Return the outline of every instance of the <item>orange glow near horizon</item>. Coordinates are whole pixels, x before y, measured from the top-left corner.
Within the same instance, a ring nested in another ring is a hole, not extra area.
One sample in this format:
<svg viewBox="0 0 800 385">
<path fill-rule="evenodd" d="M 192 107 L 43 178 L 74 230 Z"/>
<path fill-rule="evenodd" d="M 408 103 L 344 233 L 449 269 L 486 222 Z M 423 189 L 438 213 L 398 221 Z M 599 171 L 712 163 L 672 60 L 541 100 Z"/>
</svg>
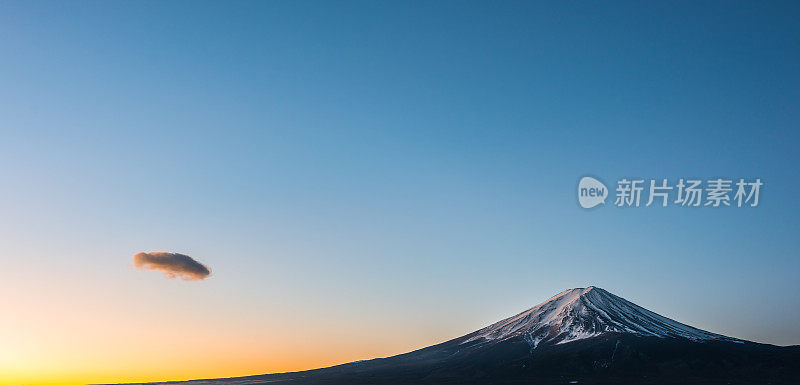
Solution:
<svg viewBox="0 0 800 385">
<path fill-rule="evenodd" d="M 98 276 L 93 279 L 81 279 L 65 274 L 56 279 L 44 271 L 37 280 L 10 279 L 1 283 L 0 300 L 6 310 L 0 318 L 0 385 L 57 385 L 168 381 L 242 376 L 313 369 L 357 360 L 388 356 L 409 351 L 437 342 L 442 333 L 418 326 L 404 327 L 389 315 L 378 315 L 370 322 L 336 314 L 324 303 L 301 307 L 297 303 L 279 298 L 267 307 L 227 289 L 220 289 L 217 281 L 207 281 L 199 285 L 167 280 L 159 275 L 131 276 L 136 282 L 115 281 Z M 384 334 L 384 326 L 398 332 Z"/>
<path fill-rule="evenodd" d="M 59 341 L 48 341 L 46 336 L 34 346 L 27 346 L 27 351 L 19 346 L 4 345 L 0 354 L 0 385 L 43 385 L 47 384 L 58 385 L 170 381 L 241 376 L 304 370 L 329 366 L 356 360 L 387 356 L 405 351 L 393 350 L 355 343 L 348 344 L 335 338 L 312 341 L 317 348 L 312 347 L 309 341 L 271 340 L 265 336 L 248 336 L 243 333 L 237 336 L 226 333 L 203 343 L 196 343 L 180 338 L 158 347 L 150 342 L 135 343 L 134 339 L 97 341 L 92 344 L 76 346 Z M 410 345 L 406 350 L 414 350 Z"/>
</svg>

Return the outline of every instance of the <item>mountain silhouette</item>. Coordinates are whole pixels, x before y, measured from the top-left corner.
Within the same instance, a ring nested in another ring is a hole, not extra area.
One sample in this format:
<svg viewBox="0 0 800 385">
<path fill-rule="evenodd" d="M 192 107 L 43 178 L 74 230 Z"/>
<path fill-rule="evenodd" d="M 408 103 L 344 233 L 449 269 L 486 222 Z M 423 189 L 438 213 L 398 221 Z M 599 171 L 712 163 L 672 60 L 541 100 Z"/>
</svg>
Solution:
<svg viewBox="0 0 800 385">
<path fill-rule="evenodd" d="M 408 353 L 390 357 L 361 361 L 315 370 L 234 378 L 186 381 L 185 385 L 326 385 L 499 384 L 800 384 L 800 346 L 783 347 L 746 341 L 694 328 L 652 312 L 600 288 L 591 286 L 563 291 L 544 302 L 518 314 L 461 337 Z"/>
</svg>

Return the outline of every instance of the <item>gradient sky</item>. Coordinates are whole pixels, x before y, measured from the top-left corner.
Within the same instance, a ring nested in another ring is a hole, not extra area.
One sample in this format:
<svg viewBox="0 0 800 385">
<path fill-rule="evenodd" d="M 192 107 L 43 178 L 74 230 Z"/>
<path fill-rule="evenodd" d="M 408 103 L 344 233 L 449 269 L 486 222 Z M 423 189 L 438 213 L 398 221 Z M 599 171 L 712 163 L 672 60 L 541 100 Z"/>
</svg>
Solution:
<svg viewBox="0 0 800 385">
<path fill-rule="evenodd" d="M 462 335 L 534 305 L 567 288 L 596 285 L 661 314 L 709 331 L 772 344 L 800 344 L 800 236 L 800 150 L 800 8 L 796 2 L 444 2 L 18 2 L 0 2 L 0 247 L 0 384 L 69 384 L 220 377 L 302 369 L 400 353 Z M 762 178 L 764 184 L 759 208 L 578 208 L 575 191 L 578 179 L 587 173 L 612 183 L 621 178 Z M 185 282 L 131 267 L 131 256 L 140 251 L 167 251 L 191 255 L 214 270 L 206 281 Z"/>
</svg>

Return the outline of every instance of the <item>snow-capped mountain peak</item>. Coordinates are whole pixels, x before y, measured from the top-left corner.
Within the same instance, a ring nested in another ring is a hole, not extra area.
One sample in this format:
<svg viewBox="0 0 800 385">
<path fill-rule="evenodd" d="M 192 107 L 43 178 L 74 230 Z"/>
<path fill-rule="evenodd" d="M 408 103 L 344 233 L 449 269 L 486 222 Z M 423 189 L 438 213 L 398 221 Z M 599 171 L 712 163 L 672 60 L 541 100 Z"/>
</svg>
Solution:
<svg viewBox="0 0 800 385">
<path fill-rule="evenodd" d="M 514 337 L 522 337 L 534 348 L 543 342 L 559 344 L 598 336 L 605 333 L 622 333 L 665 338 L 683 338 L 696 341 L 711 340 L 737 341 L 735 339 L 694 328 L 654 313 L 600 288 L 590 286 L 567 290 L 556 295 L 544 302 L 512 317 L 500 321 L 474 333 L 465 342 L 499 341 Z"/>
</svg>

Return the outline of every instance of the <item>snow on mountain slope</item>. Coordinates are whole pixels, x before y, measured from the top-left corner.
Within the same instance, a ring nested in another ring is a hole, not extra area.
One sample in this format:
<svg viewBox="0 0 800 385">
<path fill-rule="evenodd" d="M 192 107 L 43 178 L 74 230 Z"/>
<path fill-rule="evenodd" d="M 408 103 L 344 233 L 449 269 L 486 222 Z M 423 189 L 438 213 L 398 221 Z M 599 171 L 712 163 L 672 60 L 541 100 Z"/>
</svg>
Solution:
<svg viewBox="0 0 800 385">
<path fill-rule="evenodd" d="M 524 338 L 534 349 L 542 342 L 557 344 L 598 336 L 605 333 L 626 333 L 644 336 L 683 338 L 695 341 L 714 340 L 739 341 L 732 338 L 694 328 L 662 316 L 650 311 L 597 287 L 590 286 L 586 288 L 578 288 L 564 291 L 542 303 L 515 316 L 505 319 L 476 332 L 463 343 L 478 341 L 478 342 L 499 341 L 514 337 Z"/>
</svg>

